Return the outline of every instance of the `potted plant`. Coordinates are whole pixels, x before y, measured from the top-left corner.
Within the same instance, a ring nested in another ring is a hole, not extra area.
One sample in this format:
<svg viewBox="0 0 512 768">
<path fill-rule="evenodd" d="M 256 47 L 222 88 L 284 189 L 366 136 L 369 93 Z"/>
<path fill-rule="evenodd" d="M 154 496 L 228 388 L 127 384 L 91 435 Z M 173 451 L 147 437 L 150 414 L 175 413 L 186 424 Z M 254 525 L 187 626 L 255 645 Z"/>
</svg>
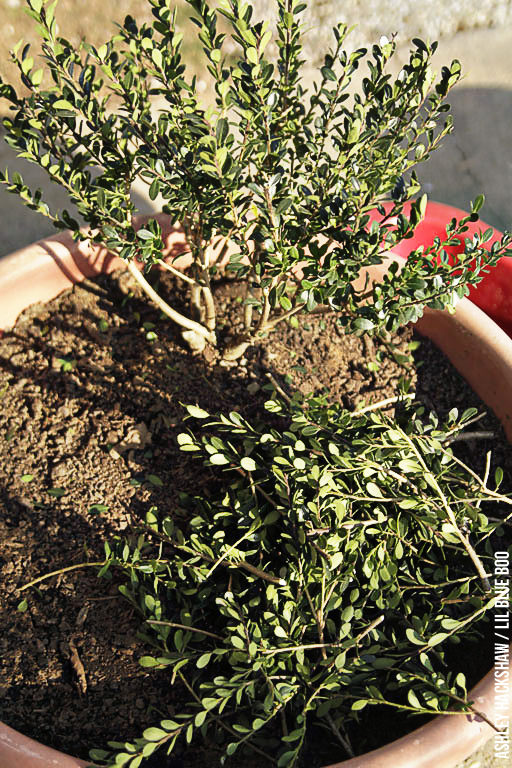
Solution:
<svg viewBox="0 0 512 768">
<path fill-rule="evenodd" d="M 429 251 L 417 252 L 370 297 L 364 286 L 357 292 L 351 285 L 364 268 L 380 262 L 398 243 L 411 238 L 426 209 L 426 196 L 414 200 L 420 189 L 414 170 L 452 129 L 449 117 L 439 129 L 436 125 L 447 109 L 444 98 L 460 77 L 460 64 L 454 61 L 435 83 L 429 61 L 436 48 L 417 40 L 408 63 L 391 86 L 385 67 L 395 48 L 387 39 L 373 48 L 369 75 L 351 105 L 347 89 L 365 51 L 360 49 L 348 55 L 343 47 L 348 31 L 343 23 L 333 30 L 334 48 L 326 54 L 319 80 L 308 100 L 301 83 L 301 2 L 278 2 L 277 63 L 266 55 L 273 35 L 266 22 L 252 23 L 252 9 L 235 2 L 216 11 L 200 0 L 191 3 L 215 93 L 215 105 L 202 107 L 194 81 L 186 82 L 180 50 L 181 37 L 168 2 L 151 2 L 155 22 L 140 28 L 130 16 L 109 43 L 97 49 L 84 42 L 78 51 L 57 35 L 53 9 L 37 1 L 29 6 L 43 36 L 43 51 L 54 85 L 42 89 L 43 69 L 37 69 L 27 46 L 13 54 L 30 95 L 20 99 L 11 85 L 2 84 L 0 94 L 11 104 L 12 116 L 4 119 L 7 142 L 26 159 L 43 167 L 53 181 L 65 187 L 87 227 L 85 232 L 67 211 L 52 213 L 37 192 L 31 193 L 19 174 L 3 175 L 2 181 L 29 206 L 50 217 L 57 228 L 71 229 L 75 238 L 102 244 L 125 260 L 132 275 L 161 310 L 182 327 L 185 341 L 195 350 L 220 346 L 223 360 L 235 360 L 252 343 L 298 313 L 324 306 L 338 312 L 347 330 L 358 334 L 391 330 L 420 317 L 424 307 L 441 308 L 454 305 L 507 250 L 508 237 L 484 251 L 483 245 L 492 233 L 475 234 L 454 265 L 435 257 L 448 243 L 435 241 Z M 189 313 L 181 313 L 158 298 L 135 262 L 147 271 L 162 260 L 163 241 L 160 223 L 155 217 L 135 232 L 130 187 L 137 176 L 150 184 L 150 197 L 163 199 L 162 211 L 183 228 L 191 264 L 184 278 L 190 287 Z M 218 337 L 217 312 L 210 282 L 216 269 L 210 254 L 216 243 L 224 254 L 231 247 L 225 269 L 246 283 L 239 334 L 227 340 Z M 217 28 L 220 13 L 227 20 L 241 57 L 230 64 L 222 51 L 226 35 Z M 471 214 L 450 225 L 448 235 L 456 243 L 483 204 L 481 196 L 474 203 Z M 380 206 L 381 220 L 370 223 L 369 213 Z M 381 203 L 395 200 L 386 210 Z"/>
<path fill-rule="evenodd" d="M 506 422 L 509 414 L 510 354 L 489 343 L 468 347 L 468 337 L 485 338 L 487 325 L 461 299 L 508 250 L 511 237 L 504 235 L 486 251 L 490 230 L 467 237 L 456 265 L 445 255 L 476 219 L 484 198 L 476 199 L 470 214 L 449 222 L 444 236 L 413 250 L 401 267 L 389 256 L 400 243 L 410 241 L 427 208 L 412 167 L 434 150 L 451 128 L 449 120 L 438 130 L 436 121 L 446 110 L 444 98 L 461 73 L 456 61 L 434 83 L 428 63 L 435 48 L 418 41 L 399 77 L 391 84 L 384 68 L 395 47 L 385 39 L 373 48 L 369 75 L 348 107 L 346 89 L 365 52 L 345 53 L 346 28 L 339 24 L 313 93 L 308 98 L 300 82 L 300 15 L 305 6 L 295 0 L 279 0 L 275 64 L 265 55 L 273 36 L 266 23 L 252 21 L 252 8 L 230 0 L 217 12 L 200 0 L 190 0 L 215 90 L 215 106 L 201 107 L 193 81 L 185 79 L 174 15 L 164 0 L 150 0 L 155 21 L 139 28 L 131 16 L 108 43 L 97 50 L 84 42 L 78 52 L 57 35 L 52 6 L 30 0 L 30 12 L 40 26 L 45 57 L 54 85 L 47 89 L 26 48 L 14 55 L 30 95 L 22 100 L 10 85 L 0 84 L 0 94 L 12 103 L 13 115 L 4 121 L 8 143 L 67 189 L 87 227 L 82 229 L 69 213 L 56 214 L 15 174 L 2 180 L 28 204 L 73 233 L 42 247 L 56 250 L 56 269 L 80 268 L 83 254 L 101 255 L 99 246 L 119 256 L 150 299 L 183 330 L 183 339 L 194 353 L 217 348 L 219 363 L 232 364 L 278 325 L 323 307 L 339 314 L 340 327 L 354 335 L 389 333 L 407 323 L 419 321 L 430 335 L 453 348 L 453 358 Z M 226 466 L 240 475 L 217 498 L 192 500 L 199 514 L 182 524 L 148 511 L 141 538 L 110 547 L 102 570 L 115 567 L 132 578 L 125 593 L 143 613 L 162 652 L 142 663 L 174 668 L 192 697 L 186 713 L 147 730 L 137 742 L 92 754 L 95 763 L 138 766 L 162 745 L 171 750 L 178 738 L 204 729 L 229 707 L 231 740 L 225 744 L 227 756 L 260 739 L 259 729 L 283 713 L 282 733 L 269 735 L 280 766 L 296 765 L 310 713 L 317 709 L 287 667 L 298 664 L 305 679 L 320 675 L 319 714 L 348 753 L 351 748 L 340 724 L 348 711 L 338 683 L 353 684 L 349 710 L 355 720 L 364 703 L 382 703 L 423 712 L 468 712 L 484 721 L 491 718 L 471 703 L 462 678 L 453 678 L 431 662 L 444 643 L 492 608 L 487 569 L 465 526 L 485 542 L 495 527 L 478 510 L 482 500 L 508 500 L 454 461 L 443 443 L 463 426 L 464 417 L 442 426 L 433 418 L 426 428 L 414 408 L 391 422 L 372 408 L 351 414 L 321 400 L 301 401 L 293 396 L 287 405 L 274 398 L 272 410 L 284 410 L 285 428 L 264 431 L 236 416 L 221 416 L 203 443 L 189 432 L 180 437 L 182 449 L 203 452 L 209 466 Z M 438 548 L 428 575 L 455 590 L 455 577 L 435 560 L 453 548 L 471 568 L 453 599 L 464 604 L 460 613 L 423 613 L 418 622 L 410 618 L 414 600 L 401 618 L 389 616 L 388 637 L 381 624 L 400 602 L 400 549 Z M 162 618 L 162 597 L 147 591 L 138 565 L 147 556 L 152 564 L 152 539 L 173 548 L 172 564 L 183 576 L 182 617 Z M 245 288 L 238 331 L 225 339 L 219 332 L 214 280 L 219 271 L 236 276 Z M 145 276 L 156 263 L 189 286 L 189 312 L 181 312 L 159 296 Z M 129 190 L 136 175 L 150 182 L 150 196 L 164 198 L 163 215 L 138 223 Z M 246 679 L 247 661 L 266 672 L 260 655 L 276 665 L 266 692 L 263 705 L 250 719 L 236 711 L 245 695 L 257 701 L 262 689 Z M 380 579 L 346 556 L 380 535 L 394 537 L 394 555 L 374 541 Z M 258 615 L 261 586 L 272 607 L 269 637 L 254 616 L 234 615 L 243 596 Z M 367 599 L 355 587 L 354 608 L 342 605 L 349 578 L 360 580 L 367 577 L 378 614 L 365 615 Z M 189 682 L 179 670 L 188 663 L 200 671 L 227 661 L 232 677 Z M 194 625 L 190 620 L 204 581 L 203 595 L 217 613 L 212 630 Z M 240 55 L 232 63 L 223 56 L 224 33 L 217 30 L 218 12 L 227 20 Z M 312 524 L 314 499 L 308 495 L 314 485 L 327 488 L 326 522 Z M 361 522 L 353 500 L 370 503 L 376 515 Z M 412 538 L 393 524 L 409 508 Z M 388 699 L 371 676 L 377 668 L 391 685 Z M 462 592 L 475 579 L 478 585 L 469 613 Z M 473 363 L 485 359 L 493 379 L 478 377 Z M 288 511 L 281 504 L 289 477 L 295 483 Z M 175 257 L 186 251 L 188 266 L 180 273 Z M 397 496 L 387 497 L 390 476 L 399 483 Z M 352 480 L 333 482 L 333 466 Z M 219 615 L 227 616 L 226 635 L 218 632 Z M 300 591 L 287 593 L 291 571 Z M 223 646 L 194 645 L 198 639 L 215 640 Z M 209 415 L 191 406 L 190 415 L 206 419 Z M 220 685 L 228 694 L 204 696 Z M 321 615 L 331 600 L 334 618 Z M 454 318 L 438 311 L 459 307 Z M 314 568 L 301 583 L 306 561 Z M 432 680 L 416 668 L 416 655 Z M 229 538 L 239 523 L 242 538 Z M 170 260 L 164 244 L 170 231 Z M 230 627 L 235 617 L 244 633 Z M 353 571 L 339 571 L 344 561 Z"/>
</svg>

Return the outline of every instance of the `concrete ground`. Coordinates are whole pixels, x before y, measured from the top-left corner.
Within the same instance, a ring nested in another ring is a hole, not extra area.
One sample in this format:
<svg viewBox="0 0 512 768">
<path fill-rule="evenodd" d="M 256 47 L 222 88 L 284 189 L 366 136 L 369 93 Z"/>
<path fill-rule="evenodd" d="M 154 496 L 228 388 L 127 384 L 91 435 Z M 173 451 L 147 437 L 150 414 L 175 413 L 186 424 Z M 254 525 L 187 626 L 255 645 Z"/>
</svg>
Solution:
<svg viewBox="0 0 512 768">
<path fill-rule="evenodd" d="M 482 192 L 486 194 L 486 204 L 481 215 L 487 223 L 501 229 L 512 228 L 512 27 L 458 32 L 452 39 L 442 39 L 435 59 L 438 67 L 456 57 L 462 62 L 465 78 L 450 96 L 456 131 L 429 161 L 419 168 L 419 177 L 431 199 L 467 208 L 469 202 Z M 0 257 L 55 231 L 48 221 L 25 208 L 17 198 L 0 189 Z M 59 188 L 49 183 L 39 169 L 15 158 L 4 142 L 0 142 L 0 167 L 20 170 L 30 187 L 44 187 L 47 201 L 54 207 L 66 206 L 66 196 Z M 512 763 L 492 758 L 492 739 L 488 746 L 458 768 L 504 768 Z M 143 213 L 153 208 L 145 189 L 141 187 L 136 190 L 137 201 Z M 399 49 L 398 64 L 405 60 L 407 49 Z"/>
<path fill-rule="evenodd" d="M 493 752 L 493 740 L 491 739 L 485 747 L 480 750 L 457 767 L 458 768 L 509 768 L 512 764 L 512 760 L 495 759 Z"/>
</svg>

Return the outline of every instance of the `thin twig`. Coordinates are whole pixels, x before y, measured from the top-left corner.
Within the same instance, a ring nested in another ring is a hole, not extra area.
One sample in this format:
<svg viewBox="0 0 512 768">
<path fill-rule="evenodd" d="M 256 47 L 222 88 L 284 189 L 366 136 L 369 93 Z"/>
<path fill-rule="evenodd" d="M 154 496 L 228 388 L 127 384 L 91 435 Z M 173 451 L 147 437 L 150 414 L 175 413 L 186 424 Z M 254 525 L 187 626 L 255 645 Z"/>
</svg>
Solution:
<svg viewBox="0 0 512 768">
<path fill-rule="evenodd" d="M 286 586 L 286 581 L 281 578 L 273 576 L 250 564 L 243 560 L 238 562 L 223 561 L 224 566 L 230 568 L 240 568 L 247 571 L 268 582 L 281 586 Z M 210 563 L 216 563 L 214 559 L 202 553 L 180 545 L 175 542 L 167 536 L 145 524 L 139 523 L 139 527 L 146 531 L 157 538 L 167 543 L 176 549 L 181 550 L 200 558 Z"/>
<path fill-rule="evenodd" d="M 268 372 L 265 374 L 276 390 L 285 400 L 290 405 L 292 401 L 291 399 L 282 388 L 270 372 Z"/>
<path fill-rule="evenodd" d="M 374 620 L 357 636 L 353 639 L 351 643 L 343 649 L 347 651 L 353 648 L 358 646 L 362 639 L 363 639 L 374 629 L 381 624 L 384 620 L 384 615 L 380 615 Z M 328 670 L 332 668 L 336 662 L 334 659 L 328 666 Z M 340 646 L 343 647 L 343 643 L 339 643 Z"/>
<path fill-rule="evenodd" d="M 324 628 L 321 615 L 315 608 L 307 587 L 306 586 L 304 591 L 310 607 L 311 612 L 315 617 L 315 621 L 316 621 L 319 640 L 319 644 L 316 645 L 321 651 L 322 658 L 325 659 L 327 658 L 326 649 L 325 651 L 326 645 L 324 641 Z"/>
<path fill-rule="evenodd" d="M 470 710 L 474 714 L 481 718 L 485 722 L 493 729 L 500 734 L 501 729 L 494 724 L 487 716 L 486 714 L 476 708 L 465 699 L 450 691 L 445 690 L 442 692 L 450 698 L 462 704 Z M 445 712 L 441 712 L 438 714 L 468 714 L 464 711 L 459 711 L 447 710 Z M 416 675 L 414 678 L 424 682 L 427 682 L 424 677 L 420 675 Z"/>
<path fill-rule="evenodd" d="M 409 394 L 403 394 L 396 396 L 386 398 L 380 401 L 369 405 L 362 408 L 359 408 L 352 412 L 352 415 L 359 415 L 363 413 L 379 409 L 395 403 L 400 402 L 404 400 L 413 400 L 415 396 L 414 392 Z"/>
<path fill-rule="evenodd" d="M 449 521 L 454 528 L 457 535 L 474 565 L 481 579 L 483 585 L 486 592 L 490 592 L 491 589 L 487 573 L 480 558 L 474 549 L 467 536 L 461 530 L 458 524 L 454 513 L 436 478 L 432 472 L 427 466 L 421 453 L 408 435 L 401 429 L 402 435 L 416 456 L 431 484 L 436 489 L 447 517 Z"/>
<path fill-rule="evenodd" d="M 342 735 L 340 731 L 329 712 L 326 713 L 326 718 L 331 728 L 338 739 L 351 758 L 354 757 L 354 752 L 349 741 Z"/>
<path fill-rule="evenodd" d="M 337 642 L 304 644 L 300 645 L 283 647 L 271 649 L 267 649 L 259 648 L 260 652 L 266 655 L 274 655 L 287 652 L 291 652 L 305 650 L 309 650 L 330 648 L 341 647 L 343 642 L 344 641 L 335 641 Z"/>
<path fill-rule="evenodd" d="M 492 522 L 495 522 L 500 524 L 504 524 L 510 526 L 512 526 L 512 522 L 509 521 L 508 518 L 503 519 L 489 516 L 487 516 L 487 519 Z"/>
<path fill-rule="evenodd" d="M 256 531 L 259 526 L 251 526 L 236 542 L 227 548 L 221 556 L 221 557 L 214 561 L 213 564 L 206 575 L 204 579 L 208 579 L 219 565 L 221 565 L 225 560 L 237 547 L 240 544 L 249 536 L 250 536 Z"/>
<path fill-rule="evenodd" d="M 248 302 L 244 304 L 244 331 L 249 332 L 251 328 L 253 320 L 253 315 L 254 307 L 250 300 L 254 299 L 254 292 L 250 283 L 246 284 L 246 290 L 245 297 Z"/>
<path fill-rule="evenodd" d="M 470 704 L 466 705 L 471 712 L 481 718 L 485 722 L 494 730 L 498 733 L 502 732 L 500 728 L 491 720 L 487 716 L 487 715 L 480 710 L 478 710 Z M 461 698 L 451 693 L 449 695 L 464 704 L 464 699 Z"/>
<path fill-rule="evenodd" d="M 350 648 L 358 645 L 361 640 L 365 637 L 374 629 L 381 624 L 384 620 L 384 615 L 380 615 L 365 628 L 352 642 L 348 648 Z"/>
<path fill-rule="evenodd" d="M 313 541 L 311 543 L 313 547 L 326 561 L 330 563 L 331 561 L 331 556 L 323 549 L 319 546 Z"/>
<path fill-rule="evenodd" d="M 284 579 L 272 576 L 261 570 L 253 566 L 245 561 L 242 561 L 238 563 L 226 563 L 231 567 L 239 567 L 271 583 L 276 584 L 280 586 L 286 586 L 286 580 Z"/>
<path fill-rule="evenodd" d="M 201 323 L 203 319 L 204 314 L 204 310 L 202 304 L 202 296 L 201 287 L 199 283 L 195 282 L 191 290 L 190 299 L 190 305 L 192 309 L 193 315 L 196 320 Z"/>
<path fill-rule="evenodd" d="M 466 428 L 471 425 L 476 423 L 484 418 L 488 413 L 484 411 L 476 415 L 470 419 L 464 422 L 463 428 Z M 459 431 L 462 427 L 460 425 L 456 425 L 446 432 L 446 436 L 449 436 L 454 433 Z"/>
<path fill-rule="evenodd" d="M 280 712 L 282 728 L 283 736 L 287 737 L 289 733 L 286 718 L 286 714 L 284 709 L 281 709 Z"/>
<path fill-rule="evenodd" d="M 289 310 L 281 315 L 266 323 L 262 328 L 257 330 L 263 331 L 261 332 L 272 330 L 277 324 L 290 318 L 302 310 L 307 305 L 304 303 L 302 303 Z"/>
<path fill-rule="evenodd" d="M 177 277 L 192 285 L 197 285 L 197 282 L 185 272 L 177 269 L 171 265 L 164 261 L 159 262 L 159 266 L 165 269 Z"/>
<path fill-rule="evenodd" d="M 107 561 L 103 561 L 99 562 L 89 562 L 77 564 L 59 569 L 38 577 L 19 588 L 18 591 L 23 591 L 51 577 L 82 568 L 93 567 L 100 567 L 105 565 Z"/>
<path fill-rule="evenodd" d="M 492 431 L 481 431 L 477 432 L 476 431 L 472 432 L 462 432 L 449 437 L 442 442 L 446 445 L 454 443 L 454 442 L 467 441 L 475 439 L 491 439 L 496 437 L 496 433 Z"/>
<path fill-rule="evenodd" d="M 491 451 L 486 452 L 486 464 L 485 469 L 484 476 L 482 480 L 484 488 L 486 487 L 490 472 L 491 458 Z M 483 499 L 479 499 L 476 503 L 476 508 L 480 508 L 482 500 Z"/>
<path fill-rule="evenodd" d="M 265 498 L 275 509 L 279 506 L 275 501 L 259 484 L 252 481 L 251 486 Z M 249 472 L 247 472 L 238 467 L 234 467 L 235 471 L 236 471 L 251 482 L 252 478 Z"/>
<path fill-rule="evenodd" d="M 146 622 L 148 624 L 162 626 L 167 626 L 177 628 L 211 637 L 218 640 L 222 641 L 225 639 L 220 636 L 216 634 L 211 632 L 175 622 L 164 621 L 158 620 L 151 620 L 147 619 Z"/>
<path fill-rule="evenodd" d="M 483 482 L 482 478 L 454 454 L 441 447 L 441 451 L 447 455 L 456 463 L 468 472 L 476 481 L 480 487 L 488 496 L 487 501 L 491 499 L 496 501 L 500 501 L 505 504 L 512 505 L 512 498 L 509 497 L 487 488 Z M 469 499 L 465 499 L 467 502 Z"/>
<path fill-rule="evenodd" d="M 127 266 L 128 270 L 144 291 L 162 311 L 166 315 L 176 323 L 181 326 L 193 331 L 211 343 L 215 344 L 215 334 L 201 324 L 181 314 L 164 301 L 148 282 L 134 263 L 130 261 Z"/>
</svg>

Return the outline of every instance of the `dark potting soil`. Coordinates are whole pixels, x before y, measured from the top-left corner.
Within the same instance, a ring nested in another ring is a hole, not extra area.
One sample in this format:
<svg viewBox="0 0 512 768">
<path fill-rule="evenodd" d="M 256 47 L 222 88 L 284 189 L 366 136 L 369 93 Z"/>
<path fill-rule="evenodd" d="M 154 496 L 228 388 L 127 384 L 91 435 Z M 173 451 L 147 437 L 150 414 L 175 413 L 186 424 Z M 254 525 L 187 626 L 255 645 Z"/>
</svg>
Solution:
<svg viewBox="0 0 512 768">
<path fill-rule="evenodd" d="M 97 568 L 88 567 L 62 572 L 21 593 L 20 588 L 40 575 L 103 558 L 102 542 L 125 530 L 154 504 L 164 513 L 171 511 L 180 491 L 199 493 L 209 478 L 177 450 L 176 439 L 186 403 L 197 404 L 210 411 L 239 409 L 247 418 L 263 413 L 265 374 L 269 371 L 285 388 L 319 392 L 328 387 L 331 399 L 350 407 L 395 395 L 404 370 L 376 342 L 344 336 L 331 315 L 305 319 L 297 329 L 284 324 L 259 347 L 249 349 L 238 367 L 221 367 L 214 353 L 194 357 L 184 349 L 177 329 L 146 302 L 127 273 L 121 272 L 77 285 L 47 305 L 35 305 L 24 312 L 13 330 L 0 339 L 0 580 L 2 595 L 0 626 L 0 719 L 29 736 L 86 759 L 91 746 L 104 747 L 108 740 L 129 740 L 179 709 L 179 692 L 169 685 L 168 672 L 142 669 L 137 660 L 149 650 L 137 637 L 139 619 L 120 595 L 115 582 L 97 578 Z M 411 374 L 419 397 L 442 416 L 453 407 L 486 409 L 436 348 L 423 339 L 414 357 L 426 361 Z M 493 415 L 487 415 L 476 428 L 495 432 L 493 439 L 457 443 L 459 455 L 481 473 L 489 449 L 507 477 L 512 477 L 512 453 Z M 200 748 L 180 759 L 160 757 L 151 765 L 193 768 L 215 764 L 216 751 Z M 238 285 L 226 281 L 218 285 L 218 296 L 228 318 L 240 304 Z M 476 680 L 490 667 L 491 651 L 470 649 L 472 677 Z M 361 752 L 402 734 L 384 721 L 380 736 L 366 733 Z M 183 297 L 181 290 L 167 274 L 159 284 L 163 296 Z M 406 354 L 413 334 L 408 329 L 395 339 L 398 353 Z M 313 747 L 307 763 L 312 766 L 330 760 Z M 368 364 L 379 353 L 385 357 L 377 372 L 369 371 Z"/>
</svg>

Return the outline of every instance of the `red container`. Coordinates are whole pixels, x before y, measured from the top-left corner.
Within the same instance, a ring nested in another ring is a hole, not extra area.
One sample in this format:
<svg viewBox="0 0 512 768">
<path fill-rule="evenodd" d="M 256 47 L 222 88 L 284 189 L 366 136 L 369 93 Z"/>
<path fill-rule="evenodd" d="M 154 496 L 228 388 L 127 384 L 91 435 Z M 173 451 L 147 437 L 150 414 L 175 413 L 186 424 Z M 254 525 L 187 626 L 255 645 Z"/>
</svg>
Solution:
<svg viewBox="0 0 512 768">
<path fill-rule="evenodd" d="M 503 256 L 496 267 L 491 268 L 489 272 L 477 286 L 470 288 L 469 298 L 473 302 L 488 315 L 512 337 L 512 257 Z M 441 238 L 446 237 L 446 226 L 452 218 L 459 219 L 468 214 L 465 211 L 442 203 L 428 202 L 424 219 L 418 225 L 412 238 L 403 241 L 392 249 L 394 253 L 406 259 L 410 252 L 422 245 L 426 246 L 432 243 L 436 235 Z M 470 237 L 477 232 L 486 230 L 489 226 L 483 221 L 479 220 L 474 223 L 468 223 L 468 229 L 463 237 Z M 461 241 L 461 247 L 451 247 L 446 250 L 450 255 L 455 256 L 464 250 L 464 241 L 460 237 Z M 502 233 L 495 229 L 493 237 L 486 244 L 487 248 L 502 237 Z M 378 218 L 378 214 L 371 213 L 372 218 Z"/>
</svg>

